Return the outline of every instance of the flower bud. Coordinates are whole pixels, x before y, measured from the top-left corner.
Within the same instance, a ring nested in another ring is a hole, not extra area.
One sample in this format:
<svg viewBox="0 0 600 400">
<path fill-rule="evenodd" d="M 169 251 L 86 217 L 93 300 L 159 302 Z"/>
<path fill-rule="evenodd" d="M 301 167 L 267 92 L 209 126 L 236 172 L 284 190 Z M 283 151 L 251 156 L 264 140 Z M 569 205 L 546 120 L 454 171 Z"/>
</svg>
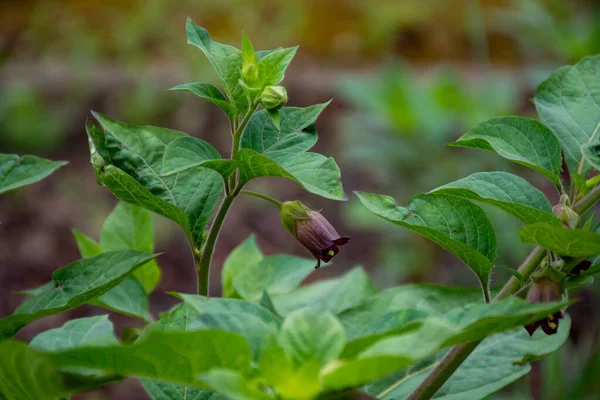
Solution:
<svg viewBox="0 0 600 400">
<path fill-rule="evenodd" d="M 261 102 L 264 107 L 268 110 L 272 110 L 281 108 L 288 100 L 286 88 L 282 86 L 267 86 L 261 94 Z"/>
<path fill-rule="evenodd" d="M 560 219 L 564 227 L 569 227 L 567 228 L 575 229 L 579 222 L 579 215 L 569 207 L 563 204 L 558 204 L 553 207 L 553 214 Z"/>
<path fill-rule="evenodd" d="M 256 62 L 252 61 L 253 62 L 244 62 L 241 73 L 243 81 L 249 85 L 252 86 L 253 83 L 257 80 L 258 76 L 258 66 Z"/>
<path fill-rule="evenodd" d="M 283 227 L 291 234 L 308 250 L 317 258 L 316 270 L 320 267 L 321 260 L 327 263 L 339 252 L 338 246 L 342 246 L 348 242 L 350 238 L 346 236 L 340 236 L 332 225 L 319 212 L 312 210 L 305 206 L 299 201 L 289 201 L 283 203 L 280 209 L 280 214 Z"/>
<path fill-rule="evenodd" d="M 557 302 L 562 300 L 562 296 L 559 282 L 547 277 L 542 277 L 533 283 L 528 293 L 527 300 L 532 303 L 536 303 Z M 525 326 L 525 328 L 531 336 L 540 326 L 546 335 L 551 335 L 557 333 L 560 319 L 564 318 L 564 314 L 561 310 L 541 320 Z"/>
</svg>

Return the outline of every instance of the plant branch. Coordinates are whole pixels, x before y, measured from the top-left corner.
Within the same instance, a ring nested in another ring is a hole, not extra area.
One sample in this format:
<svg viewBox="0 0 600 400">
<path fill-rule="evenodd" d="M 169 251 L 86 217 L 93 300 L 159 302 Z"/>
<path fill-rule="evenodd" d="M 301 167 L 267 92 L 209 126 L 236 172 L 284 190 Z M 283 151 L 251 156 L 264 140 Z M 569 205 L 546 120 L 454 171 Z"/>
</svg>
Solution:
<svg viewBox="0 0 600 400">
<path fill-rule="evenodd" d="M 440 361 L 430 373 L 406 400 L 427 400 L 432 398 L 435 394 L 460 366 L 465 359 L 471 354 L 482 340 L 459 345 L 451 349 Z M 538 246 L 531 252 L 518 269 L 518 271 L 525 280 L 536 270 L 546 254 L 546 250 Z M 597 186 L 585 196 L 573 205 L 573 210 L 579 214 L 584 213 L 600 200 L 600 186 Z M 512 276 L 494 299 L 496 301 L 509 297 L 518 291 L 520 286 L 519 281 Z"/>
<path fill-rule="evenodd" d="M 239 193 L 260 198 L 269 202 L 273 204 L 279 208 L 281 208 L 282 204 L 281 202 L 267 195 L 251 191 L 243 190 L 242 189 Z"/>
</svg>

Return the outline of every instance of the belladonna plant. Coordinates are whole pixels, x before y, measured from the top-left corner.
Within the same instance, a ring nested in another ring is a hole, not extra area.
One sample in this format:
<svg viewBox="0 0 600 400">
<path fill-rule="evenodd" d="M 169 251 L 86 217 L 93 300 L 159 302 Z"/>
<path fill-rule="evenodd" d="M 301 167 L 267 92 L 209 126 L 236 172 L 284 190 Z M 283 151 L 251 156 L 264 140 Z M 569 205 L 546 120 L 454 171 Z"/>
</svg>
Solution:
<svg viewBox="0 0 600 400">
<path fill-rule="evenodd" d="M 412 197 L 404 207 L 389 196 L 356 192 L 359 202 L 382 219 L 434 241 L 463 262 L 479 288 L 410 284 L 377 291 L 362 267 L 349 268 L 342 276 L 299 286 L 315 269 L 315 260 L 283 254 L 264 255 L 252 235 L 232 251 L 222 267 L 222 298 L 208 297 L 213 252 L 226 216 L 240 194 L 259 197 L 276 205 L 284 228 L 317 259 L 316 266 L 331 260 L 350 239 L 338 233 L 324 216 L 297 201 L 280 202 L 267 194 L 244 190 L 253 179 L 272 177 L 290 179 L 312 194 L 333 200 L 346 200 L 340 170 L 333 159 L 309 151 L 317 141 L 318 118 L 330 102 L 304 107 L 289 107 L 283 79 L 298 47 L 256 51 L 245 34 L 240 49 L 214 41 L 205 29 L 187 20 L 187 41 L 202 51 L 215 70 L 220 86 L 198 81 L 177 86 L 172 90 L 189 92 L 220 107 L 231 128 L 231 153 L 224 159 L 208 142 L 175 130 L 151 126 L 135 126 L 97 114 L 86 124 L 92 165 L 99 183 L 121 200 L 103 224 L 99 242 L 74 229 L 74 237 L 82 258 L 54 272 L 48 283 L 23 292 L 29 298 L 10 315 L 0 320 L 0 398 L 53 400 L 132 376 L 139 378 L 150 399 L 180 399 L 199 398 L 249 400 L 374 398 L 379 399 L 483 399 L 530 372 L 530 362 L 555 351 L 568 339 L 571 322 L 567 311 L 575 290 L 590 283 L 600 268 L 600 233 L 591 208 L 600 200 L 600 107 L 599 56 L 586 57 L 574 66 L 561 67 L 540 85 L 534 98 L 540 121 L 516 116 L 496 118 L 480 123 L 450 145 L 489 151 L 544 175 L 556 190 L 557 205 L 522 177 L 504 172 L 480 172 Z M 149 308 L 149 296 L 156 288 L 162 274 L 175 272 L 159 266 L 153 246 L 151 211 L 180 225 L 192 253 L 198 283 L 194 294 L 170 292 L 180 303 L 156 316 Z M 524 222 L 519 237 L 534 246 L 523 262 L 511 271 L 513 276 L 492 296 L 490 282 L 498 248 L 493 226 L 478 203 L 493 205 Z M 85 304 L 138 319 L 116 336 L 108 315 L 75 319 L 35 336 L 29 344 L 12 338 L 24 327 L 37 319 Z M 30 156 L 0 155 L 0 194 L 40 180 L 63 164 Z"/>
</svg>

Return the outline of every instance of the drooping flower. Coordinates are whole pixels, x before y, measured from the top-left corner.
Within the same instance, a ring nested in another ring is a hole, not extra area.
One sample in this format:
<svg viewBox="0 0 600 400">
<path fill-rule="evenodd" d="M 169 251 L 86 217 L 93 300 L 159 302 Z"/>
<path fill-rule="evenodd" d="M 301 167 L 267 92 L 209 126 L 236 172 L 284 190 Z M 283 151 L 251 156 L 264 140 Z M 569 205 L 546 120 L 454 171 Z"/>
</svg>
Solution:
<svg viewBox="0 0 600 400">
<path fill-rule="evenodd" d="M 534 282 L 529 290 L 527 298 L 529 302 L 536 303 L 557 302 L 562 300 L 562 296 L 559 283 L 548 277 L 542 277 Z M 559 320 L 565 317 L 563 311 L 559 311 L 547 316 L 543 319 L 527 325 L 525 327 L 529 334 L 533 335 L 536 330 L 540 327 L 548 335 L 556 334 L 559 326 Z"/>
<path fill-rule="evenodd" d="M 280 209 L 282 224 L 287 231 L 293 236 L 308 250 L 317 258 L 317 264 L 314 269 L 319 269 L 321 261 L 328 262 L 339 252 L 339 246 L 345 245 L 350 239 L 348 236 L 340 236 L 335 229 L 323 215 L 316 211 L 312 210 L 305 206 L 299 201 L 289 201 L 283 203 Z"/>
</svg>

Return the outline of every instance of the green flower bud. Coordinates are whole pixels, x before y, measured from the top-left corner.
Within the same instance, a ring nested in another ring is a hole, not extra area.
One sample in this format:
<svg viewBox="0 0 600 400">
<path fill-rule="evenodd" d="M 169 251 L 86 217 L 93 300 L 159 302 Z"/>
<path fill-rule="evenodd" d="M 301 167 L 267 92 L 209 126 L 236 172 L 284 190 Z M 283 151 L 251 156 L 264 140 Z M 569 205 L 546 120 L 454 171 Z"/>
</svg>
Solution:
<svg viewBox="0 0 600 400">
<path fill-rule="evenodd" d="M 316 269 L 320 267 L 321 260 L 327 263 L 339 252 L 338 246 L 342 246 L 348 242 L 350 238 L 346 236 L 340 236 L 332 225 L 319 212 L 312 210 L 305 206 L 299 201 L 289 201 L 283 203 L 280 209 L 280 214 L 283 227 L 317 258 L 317 262 Z"/>
<path fill-rule="evenodd" d="M 256 62 L 252 61 L 247 63 L 245 61 L 242 67 L 242 71 L 241 73 L 243 81 L 250 86 L 257 80 L 258 76 L 258 66 Z"/>
<path fill-rule="evenodd" d="M 264 107 L 268 110 L 275 110 L 281 108 L 288 100 L 286 88 L 282 86 L 267 86 L 263 91 L 261 95 L 261 102 Z"/>
<path fill-rule="evenodd" d="M 578 214 L 569 207 L 563 204 L 558 204 L 553 207 L 553 214 L 560 219 L 563 225 L 564 226 L 572 229 L 576 228 L 579 222 L 580 218 Z"/>
</svg>

